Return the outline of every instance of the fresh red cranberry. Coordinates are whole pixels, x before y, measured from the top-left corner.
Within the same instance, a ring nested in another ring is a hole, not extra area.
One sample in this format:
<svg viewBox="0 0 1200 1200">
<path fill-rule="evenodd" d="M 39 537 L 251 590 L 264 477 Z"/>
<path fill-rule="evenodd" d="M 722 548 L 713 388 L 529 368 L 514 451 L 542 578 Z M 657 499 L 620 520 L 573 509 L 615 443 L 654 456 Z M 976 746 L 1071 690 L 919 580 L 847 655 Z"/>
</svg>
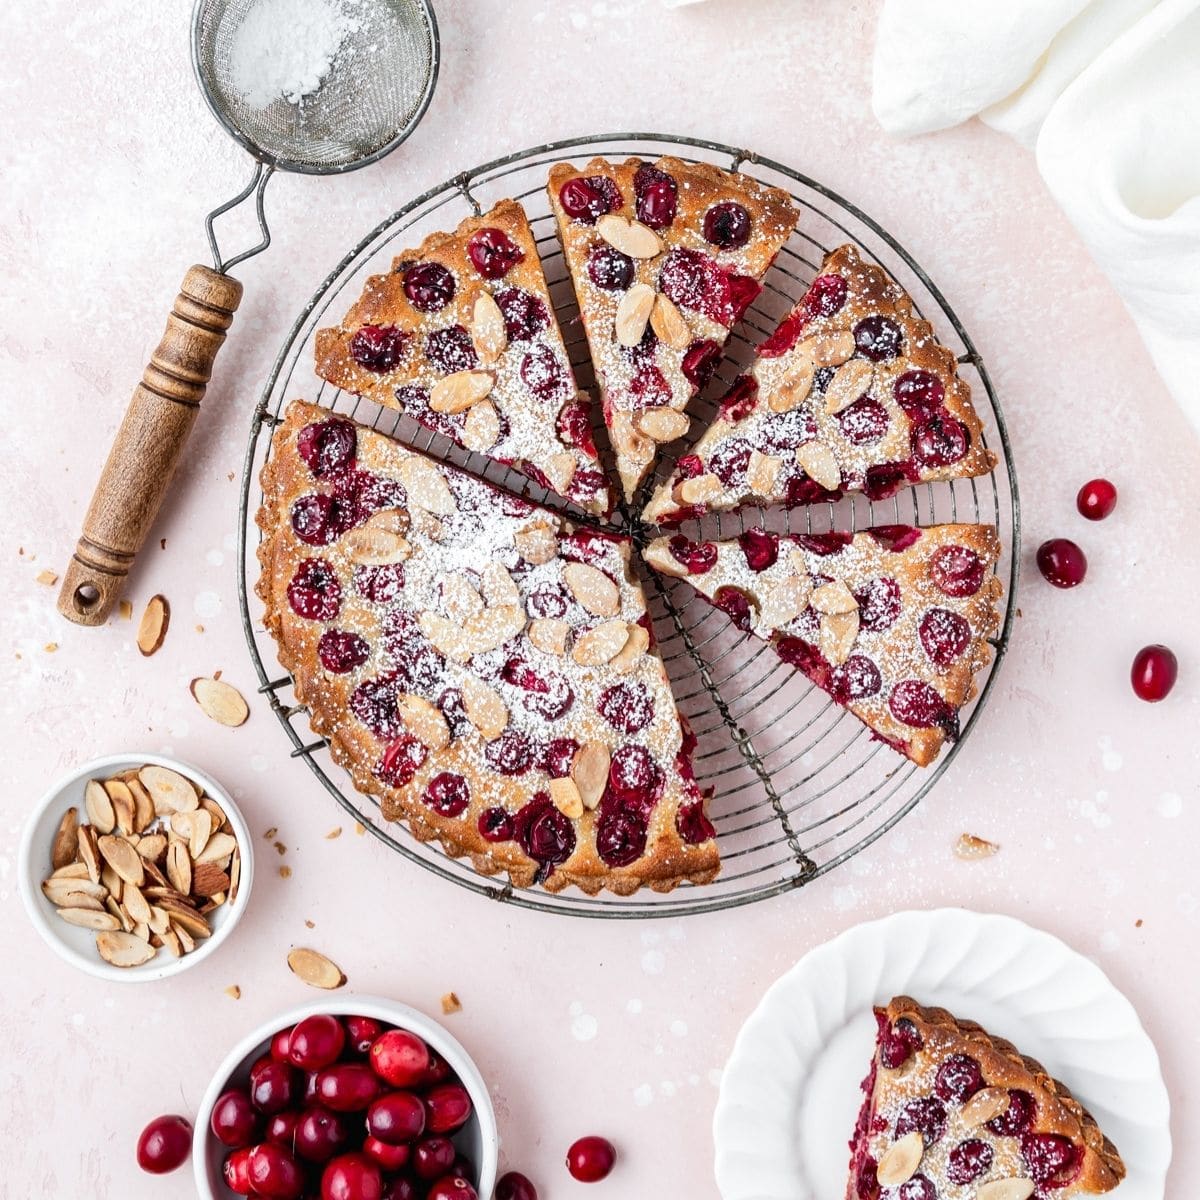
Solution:
<svg viewBox="0 0 1200 1200">
<path fill-rule="evenodd" d="M 534 747 L 527 736 L 516 730 L 509 729 L 485 746 L 484 756 L 488 766 L 504 775 L 514 776 L 524 774 L 534 765 L 535 759 Z"/>
<path fill-rule="evenodd" d="M 293 1145 L 295 1132 L 300 1114 L 295 1110 L 287 1110 L 270 1117 L 267 1122 L 264 1140 L 289 1147 Z"/>
<path fill-rule="evenodd" d="M 836 415 L 841 433 L 848 441 L 855 445 L 868 445 L 876 443 L 887 434 L 890 422 L 888 414 L 883 405 L 868 395 L 863 395 Z"/>
<path fill-rule="evenodd" d="M 529 803 L 520 809 L 514 817 L 514 836 L 526 854 L 544 867 L 552 867 L 567 860 L 575 849 L 576 837 L 570 820 L 553 805 L 547 792 L 537 792 Z"/>
<path fill-rule="evenodd" d="M 739 535 L 738 540 L 739 545 L 751 570 L 758 572 L 766 570 L 776 562 L 778 557 L 778 536 L 772 532 L 758 528 L 752 528 Z"/>
<path fill-rule="evenodd" d="M 1082 1165 L 1084 1151 L 1067 1137 L 1050 1133 L 1025 1133 L 1021 1139 L 1021 1150 L 1029 1175 L 1036 1183 L 1053 1187 L 1062 1186 L 1074 1181 Z"/>
<path fill-rule="evenodd" d="M 282 1146 L 272 1142 L 265 1142 L 252 1148 L 248 1160 L 248 1176 L 253 1194 L 273 1200 L 298 1200 L 304 1188 L 304 1174 L 291 1152 Z"/>
<path fill-rule="evenodd" d="M 607 687 L 597 700 L 597 710 L 612 727 L 627 734 L 638 733 L 653 721 L 655 713 L 653 701 L 644 685 L 637 681 L 624 681 Z"/>
<path fill-rule="evenodd" d="M 303 1101 L 305 1105 L 310 1105 L 315 1104 L 318 1095 L 317 1090 L 319 1079 L 319 1072 L 309 1072 L 304 1076 Z"/>
<path fill-rule="evenodd" d="M 903 343 L 903 334 L 898 324 L 889 318 L 881 315 L 872 315 L 858 322 L 854 328 L 853 335 L 858 352 L 868 359 L 876 362 L 895 358 L 900 354 Z"/>
<path fill-rule="evenodd" d="M 386 741 L 400 737 L 404 730 L 397 709 L 398 693 L 400 689 L 397 675 L 393 674 L 362 682 L 351 694 L 349 704 L 352 713 L 379 738 Z"/>
<path fill-rule="evenodd" d="M 421 1196 L 416 1183 L 407 1175 L 395 1175 L 385 1182 L 384 1187 L 383 1200 L 421 1200 Z"/>
<path fill-rule="evenodd" d="M 348 1049 L 354 1053 L 364 1056 L 368 1054 L 371 1045 L 385 1030 L 381 1022 L 373 1018 L 357 1015 L 352 1015 L 344 1018 Z"/>
<path fill-rule="evenodd" d="M 567 1150 L 566 1165 L 572 1177 L 581 1182 L 597 1182 L 606 1178 L 611 1171 L 616 1161 L 616 1151 L 611 1142 L 604 1138 L 596 1136 L 589 1136 L 578 1139 Z"/>
<path fill-rule="evenodd" d="M 495 1191 L 495 1200 L 538 1200 L 538 1194 L 532 1182 L 524 1175 L 518 1172 L 511 1171 L 506 1173 L 498 1180 Z"/>
<path fill-rule="evenodd" d="M 668 549 L 672 557 L 689 571 L 690 575 L 701 575 L 707 573 L 717 562 L 717 548 L 714 542 L 693 542 L 682 534 L 676 534 L 668 540 Z"/>
<path fill-rule="evenodd" d="M 290 515 L 293 531 L 298 539 L 308 545 L 329 545 L 354 526 L 355 518 L 354 506 L 324 493 L 313 493 L 301 497 L 293 504 Z"/>
<path fill-rule="evenodd" d="M 276 1032 L 271 1039 L 269 1057 L 275 1061 L 289 1063 L 290 1040 L 292 1028 L 288 1027 Z"/>
<path fill-rule="evenodd" d="M 929 1096 L 910 1101 L 903 1107 L 897 1120 L 895 1134 L 897 1140 L 916 1130 L 921 1133 L 926 1146 L 934 1145 L 944 1133 L 947 1120 L 946 1110 L 942 1102 L 935 1097 Z"/>
<path fill-rule="evenodd" d="M 970 1139 L 961 1143 L 949 1152 L 947 1174 L 949 1181 L 959 1186 L 965 1186 L 980 1178 L 990 1170 L 993 1160 L 993 1151 L 991 1146 L 978 1139 Z"/>
<path fill-rule="evenodd" d="M 460 323 L 429 332 L 424 343 L 426 356 L 436 369 L 446 375 L 475 368 L 478 364 L 478 358 L 470 333 Z"/>
<path fill-rule="evenodd" d="M 759 390 L 757 380 L 751 375 L 740 375 L 719 403 L 719 418 L 732 423 L 740 421 L 749 416 L 757 407 Z"/>
<path fill-rule="evenodd" d="M 889 628 L 899 619 L 901 612 L 901 595 L 899 585 L 895 579 L 884 576 L 874 578 L 853 593 L 859 605 L 859 627 L 866 632 L 880 632 Z"/>
<path fill-rule="evenodd" d="M 806 314 L 811 318 L 827 317 L 835 314 L 844 306 L 847 295 L 847 283 L 840 275 L 826 274 L 815 278 L 801 303 Z"/>
<path fill-rule="evenodd" d="M 592 431 L 590 406 L 584 402 L 576 400 L 567 403 L 560 411 L 556 425 L 559 436 L 566 444 L 583 449 L 589 456 L 595 456 L 596 450 Z"/>
<path fill-rule="evenodd" d="M 168 1115 L 155 1118 L 143 1130 L 138 1139 L 136 1155 L 139 1167 L 144 1171 L 154 1174 L 165 1174 L 178 1168 L 188 1159 L 191 1150 L 192 1128 L 186 1118 L 176 1115 Z"/>
<path fill-rule="evenodd" d="M 541 400 L 549 401 L 560 394 L 564 387 L 566 378 L 562 364 L 555 352 L 550 346 L 543 344 L 533 348 L 523 357 L 520 368 L 520 377 L 532 393 Z"/>
<path fill-rule="evenodd" d="M 1084 484 L 1077 495 L 1077 508 L 1081 515 L 1090 520 L 1097 521 L 1107 518 L 1114 511 L 1117 501 L 1117 489 L 1109 480 L 1098 477 Z"/>
<path fill-rule="evenodd" d="M 633 259 L 606 243 L 601 241 L 594 244 L 589 251 L 587 262 L 587 270 L 589 278 L 596 287 L 610 291 L 624 291 L 632 284 L 634 277 L 634 268 Z"/>
<path fill-rule="evenodd" d="M 559 192 L 560 203 L 565 213 L 573 219 L 589 225 L 594 224 L 599 217 L 622 207 L 623 200 L 615 182 L 606 176 L 576 177 L 565 182 Z"/>
<path fill-rule="evenodd" d="M 497 279 L 502 277 L 514 266 L 524 259 L 524 253 L 503 230 L 493 227 L 485 227 L 473 234 L 468 243 L 468 255 L 479 274 L 487 279 Z"/>
<path fill-rule="evenodd" d="M 868 468 L 863 481 L 863 492 L 872 502 L 890 498 L 904 485 L 918 482 L 920 476 L 916 464 L 911 459 L 894 462 L 876 464 Z"/>
<path fill-rule="evenodd" d="M 269 1061 L 252 1074 L 250 1084 L 250 1098 L 256 1110 L 270 1116 L 289 1107 L 299 1098 L 299 1081 L 296 1073 L 290 1065 L 281 1062 Z"/>
<path fill-rule="evenodd" d="M 409 334 L 392 325 L 383 326 L 367 325 L 357 330 L 350 340 L 349 351 L 352 359 L 363 368 L 379 374 L 390 372 L 404 357 L 410 338 Z"/>
<path fill-rule="evenodd" d="M 447 268 L 437 262 L 427 262 L 410 266 L 404 274 L 403 289 L 410 302 L 422 312 L 431 313 L 444 308 L 453 299 L 456 289 L 454 277 Z"/>
<path fill-rule="evenodd" d="M 379 1082 L 371 1067 L 361 1062 L 348 1062 L 329 1067 L 318 1075 L 317 1094 L 322 1104 L 337 1112 L 358 1112 L 367 1109 L 380 1091 Z"/>
<path fill-rule="evenodd" d="M 412 1151 L 411 1146 L 404 1143 L 396 1145 L 389 1144 L 368 1134 L 362 1144 L 362 1152 L 380 1167 L 381 1171 L 389 1173 L 401 1170 L 408 1164 Z"/>
<path fill-rule="evenodd" d="M 957 462 L 965 456 L 970 446 L 970 434 L 966 426 L 943 410 L 938 410 L 911 426 L 910 432 L 910 446 L 916 461 L 928 468 L 939 468 Z"/>
<path fill-rule="evenodd" d="M 921 643 L 930 659 L 937 665 L 944 668 L 949 666 L 960 657 L 970 644 L 971 630 L 968 622 L 960 615 L 943 608 L 934 607 L 928 610 L 921 619 L 918 630 Z"/>
<path fill-rule="evenodd" d="M 410 783 L 426 760 L 428 752 L 424 744 L 410 734 L 402 733 L 389 744 L 375 770 L 376 776 L 390 787 L 403 787 Z"/>
<path fill-rule="evenodd" d="M 251 1195 L 251 1185 L 249 1177 L 249 1159 L 252 1148 L 248 1146 L 234 1150 L 232 1154 L 228 1155 L 223 1163 L 222 1174 L 226 1186 L 237 1195 L 246 1196 Z"/>
<path fill-rule="evenodd" d="M 700 844 L 716 837 L 716 830 L 706 813 L 702 801 L 696 801 L 679 807 L 676 816 L 676 829 L 683 841 L 688 844 Z"/>
<path fill-rule="evenodd" d="M 290 1033 L 288 1056 L 293 1065 L 309 1071 L 318 1070 L 335 1062 L 341 1054 L 345 1044 L 345 1029 L 337 1018 L 327 1014 L 315 1014 L 301 1020 Z"/>
<path fill-rule="evenodd" d="M 938 1069 L 935 1080 L 935 1092 L 943 1101 L 963 1104 L 983 1087 L 983 1078 L 979 1062 L 972 1057 L 960 1054 L 949 1055 Z"/>
<path fill-rule="evenodd" d="M 436 1181 L 427 1192 L 426 1200 L 478 1200 L 478 1194 L 472 1183 L 467 1179 L 460 1176 L 451 1175 Z"/>
<path fill-rule="evenodd" d="M 487 841 L 493 843 L 498 843 L 512 840 L 513 834 L 513 824 L 511 815 L 505 809 L 498 807 L 491 807 L 481 813 L 478 822 L 478 828 L 481 836 Z"/>
<path fill-rule="evenodd" d="M 707 339 L 701 339 L 692 342 L 686 350 L 681 362 L 681 371 L 697 391 L 701 390 L 711 379 L 716 370 L 721 358 L 721 347 L 717 342 Z"/>
<path fill-rule="evenodd" d="M 471 1115 L 473 1108 L 469 1093 L 459 1084 L 445 1084 L 434 1088 L 425 1095 L 425 1104 L 427 1125 L 430 1132 L 439 1134 L 452 1132 L 464 1125 Z"/>
<path fill-rule="evenodd" d="M 246 1091 L 231 1089 L 218 1098 L 211 1115 L 210 1126 L 214 1136 L 225 1145 L 234 1148 L 246 1147 L 253 1143 L 258 1133 L 259 1117 Z"/>
<path fill-rule="evenodd" d="M 432 778 L 426 787 L 422 796 L 423 802 L 436 812 L 447 817 L 459 816 L 468 806 L 470 799 L 470 790 L 466 780 L 460 775 L 450 772 L 441 772 Z"/>
<path fill-rule="evenodd" d="M 507 337 L 510 342 L 529 341 L 549 327 L 550 317 L 545 305 L 540 298 L 520 288 L 508 287 L 494 293 L 494 298 L 505 320 Z"/>
<path fill-rule="evenodd" d="M 900 375 L 893 384 L 893 395 L 898 405 L 911 415 L 921 415 L 941 407 L 945 396 L 945 389 L 941 380 L 934 374 L 921 370 L 911 370 Z"/>
<path fill-rule="evenodd" d="M 420 1179 L 429 1181 L 442 1177 L 452 1169 L 456 1156 L 455 1146 L 447 1137 L 433 1136 L 422 1139 L 413 1147 L 412 1166 L 415 1173 Z"/>
<path fill-rule="evenodd" d="M 351 1135 L 347 1119 L 341 1115 L 319 1106 L 304 1109 L 295 1127 L 294 1144 L 295 1153 L 308 1162 L 321 1163 L 328 1161 L 348 1145 Z"/>
<path fill-rule="evenodd" d="M 1178 672 L 1178 661 L 1174 653 L 1164 645 L 1152 644 L 1141 649 L 1135 656 L 1131 670 L 1131 684 L 1136 695 L 1142 700 L 1153 703 L 1165 699 L 1176 683 Z"/>
<path fill-rule="evenodd" d="M 371 1067 L 380 1078 L 394 1087 L 409 1088 L 420 1083 L 430 1064 L 430 1050 L 426 1043 L 416 1034 L 400 1029 L 392 1029 L 382 1033 L 369 1050 L 369 1060 Z"/>
<path fill-rule="evenodd" d="M 340 610 L 341 588 L 334 569 L 323 559 L 305 559 L 300 564 L 287 589 L 289 604 L 296 614 L 310 620 L 329 621 L 336 618 Z"/>
<path fill-rule="evenodd" d="M 908 1058 L 923 1047 L 923 1041 L 919 1032 L 913 1022 L 902 1018 L 893 1025 L 889 1026 L 885 1018 L 881 1017 L 879 1040 L 880 1060 L 883 1066 L 889 1069 L 897 1069 L 905 1064 Z"/>
<path fill-rule="evenodd" d="M 321 1176 L 321 1200 L 383 1200 L 383 1178 L 379 1167 L 372 1159 L 361 1153 L 349 1153 L 334 1159 L 327 1164 Z"/>
<path fill-rule="evenodd" d="M 1083 551 L 1076 543 L 1064 538 L 1055 538 L 1042 543 L 1036 554 L 1037 565 L 1044 578 L 1053 585 L 1060 588 L 1073 588 L 1083 582 L 1087 571 L 1087 561 Z"/>
<path fill-rule="evenodd" d="M 882 686 L 882 677 L 878 667 L 872 660 L 864 655 L 854 655 L 832 670 L 829 681 L 829 693 L 838 702 L 846 706 L 878 694 Z"/>
<path fill-rule="evenodd" d="M 1015 1137 L 1025 1131 L 1032 1123 L 1036 1113 L 1036 1101 L 1027 1091 L 1013 1089 L 1009 1091 L 1009 1106 L 1004 1112 L 987 1122 L 987 1129 L 998 1136 Z"/>
<path fill-rule="evenodd" d="M 426 1111 L 421 1099 L 412 1092 L 396 1091 L 385 1094 L 372 1102 L 367 1113 L 366 1123 L 369 1134 L 382 1142 L 392 1145 L 411 1142 L 423 1133 L 426 1123 Z"/>
<path fill-rule="evenodd" d="M 349 421 L 337 419 L 308 424 L 302 429 L 297 439 L 297 451 L 315 477 L 322 479 L 341 475 L 353 464 L 357 449 L 357 440 L 355 428 Z"/>
<path fill-rule="evenodd" d="M 749 239 L 752 223 L 750 214 L 744 206 L 734 201 L 725 201 L 712 206 L 706 211 L 703 221 L 703 233 L 706 240 L 724 250 L 729 250 L 744 247 Z"/>
<path fill-rule="evenodd" d="M 736 628 L 743 632 L 751 632 L 753 623 L 754 605 L 745 591 L 733 585 L 725 585 L 718 588 L 712 598 L 713 605 L 728 616 Z"/>
<path fill-rule="evenodd" d="M 945 594 L 955 598 L 963 598 L 976 594 L 982 585 L 985 573 L 984 561 L 971 549 L 960 545 L 948 545 L 939 548 L 932 557 L 930 566 L 931 576 L 937 587 Z"/>
</svg>

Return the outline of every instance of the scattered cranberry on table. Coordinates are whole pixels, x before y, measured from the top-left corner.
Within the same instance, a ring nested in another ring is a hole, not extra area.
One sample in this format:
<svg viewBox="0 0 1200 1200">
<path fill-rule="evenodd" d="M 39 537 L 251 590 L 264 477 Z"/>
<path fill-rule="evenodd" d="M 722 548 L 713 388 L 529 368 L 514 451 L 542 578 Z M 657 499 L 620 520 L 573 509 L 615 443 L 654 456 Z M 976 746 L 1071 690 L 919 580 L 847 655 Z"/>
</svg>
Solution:
<svg viewBox="0 0 1200 1200">
<path fill-rule="evenodd" d="M 1089 520 L 1097 521 L 1107 518 L 1115 508 L 1117 500 L 1117 489 L 1108 479 L 1098 478 L 1089 481 L 1082 486 L 1077 496 L 1077 507 L 1080 514 Z"/>
<path fill-rule="evenodd" d="M 1131 673 L 1131 684 L 1136 695 L 1145 702 L 1157 702 L 1163 700 L 1170 692 L 1176 683 L 1178 671 L 1178 662 L 1174 653 L 1166 645 L 1152 644 L 1141 649 L 1134 658 Z"/>
<path fill-rule="evenodd" d="M 137 1145 L 137 1161 L 142 1170 L 155 1174 L 164 1174 L 175 1170 L 186 1161 L 190 1153 L 192 1134 L 192 1127 L 184 1117 L 176 1115 L 165 1115 L 152 1120 L 141 1133 Z"/>
<path fill-rule="evenodd" d="M 1049 583 L 1060 588 L 1072 588 L 1083 582 L 1087 571 L 1087 561 L 1083 551 L 1076 543 L 1064 538 L 1056 538 L 1044 542 L 1037 550 L 1036 559 L 1039 570 Z"/>
<path fill-rule="evenodd" d="M 575 1141 L 568 1150 L 566 1160 L 567 1169 L 575 1179 L 582 1182 L 598 1182 L 607 1177 L 615 1164 L 616 1152 L 611 1142 L 600 1136 L 586 1136 Z"/>
<path fill-rule="evenodd" d="M 509 1171 L 498 1180 L 495 1192 L 495 1200 L 538 1200 L 536 1188 L 526 1176 L 516 1171 Z"/>
</svg>

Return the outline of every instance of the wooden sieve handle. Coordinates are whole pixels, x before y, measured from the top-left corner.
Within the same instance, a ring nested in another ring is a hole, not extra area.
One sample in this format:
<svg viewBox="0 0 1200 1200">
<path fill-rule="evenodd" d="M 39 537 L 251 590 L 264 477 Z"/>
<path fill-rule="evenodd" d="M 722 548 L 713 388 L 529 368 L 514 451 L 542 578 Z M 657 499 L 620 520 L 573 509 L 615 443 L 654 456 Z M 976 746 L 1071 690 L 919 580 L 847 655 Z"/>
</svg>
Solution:
<svg viewBox="0 0 1200 1200">
<path fill-rule="evenodd" d="M 73 557 L 67 567 L 58 600 L 58 611 L 75 623 L 94 627 L 105 623 L 123 590 L 125 578 L 153 523 L 179 461 L 212 372 L 213 364 L 243 294 L 239 281 L 199 264 L 189 268 L 175 301 L 163 335 L 134 392 L 93 495 Z"/>
</svg>

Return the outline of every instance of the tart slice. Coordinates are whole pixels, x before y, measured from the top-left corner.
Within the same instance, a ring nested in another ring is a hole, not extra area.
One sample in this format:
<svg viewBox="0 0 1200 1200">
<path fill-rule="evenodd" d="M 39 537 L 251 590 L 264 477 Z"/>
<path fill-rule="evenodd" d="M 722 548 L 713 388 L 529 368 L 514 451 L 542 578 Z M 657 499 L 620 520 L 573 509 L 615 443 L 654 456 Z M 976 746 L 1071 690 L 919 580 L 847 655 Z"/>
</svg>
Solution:
<svg viewBox="0 0 1200 1200">
<path fill-rule="evenodd" d="M 551 168 L 548 190 L 587 336 L 625 499 L 631 499 L 656 458 L 659 445 L 685 435 L 690 424 L 683 408 L 716 371 L 727 335 L 761 291 L 760 281 L 794 228 L 797 212 L 787 194 L 744 175 L 664 156 L 652 164 L 633 157 L 620 164 L 596 157 L 581 170 L 565 162 Z"/>
<path fill-rule="evenodd" d="M 1001 626 L 997 603 L 1003 587 L 993 571 L 1001 547 L 994 527 L 949 523 L 922 529 L 909 526 L 882 526 L 858 534 L 782 535 L 759 529 L 746 530 L 737 540 L 693 542 L 681 534 L 656 538 L 645 550 L 646 562 L 663 573 L 685 578 L 712 604 L 726 613 L 738 628 L 767 640 L 774 651 L 866 724 L 881 739 L 920 766 L 933 761 L 945 741 L 958 738 L 958 709 L 975 694 L 974 674 L 991 659 L 988 641 Z"/>
<path fill-rule="evenodd" d="M 878 1026 L 876 1054 L 863 1088 L 866 1096 L 853 1137 L 847 1200 L 1057 1200 L 1109 1192 L 1125 1177 L 1125 1165 L 1090 1113 L 1035 1060 L 1023 1056 L 1011 1043 L 994 1037 L 974 1022 L 960 1020 L 941 1008 L 925 1008 L 906 996 L 874 1010 Z"/>
<path fill-rule="evenodd" d="M 483 873 L 507 872 L 513 884 L 630 893 L 643 885 L 665 892 L 683 881 L 708 882 L 719 870 L 715 836 L 692 772 L 693 737 L 675 708 L 641 589 L 630 573 L 628 540 L 574 527 L 559 516 L 318 407 L 294 401 L 273 437 L 272 454 L 263 472 L 259 593 L 283 666 L 292 673 L 296 698 L 360 790 L 379 798 L 384 818 L 404 820 L 417 840 L 438 839 L 450 855 L 468 855 Z"/>
<path fill-rule="evenodd" d="M 909 295 L 876 265 L 864 261 L 855 247 L 846 244 L 829 255 L 808 291 L 760 346 L 750 371 L 737 378 L 722 401 L 717 419 L 654 494 L 642 517 L 666 525 L 711 510 L 728 510 L 744 504 L 796 506 L 839 497 L 847 491 L 862 491 L 872 500 L 884 499 L 908 484 L 988 474 L 996 464 L 995 455 L 983 446 L 980 422 L 971 402 L 969 385 L 958 375 L 956 355 L 937 340 L 930 325 L 915 314 Z"/>
<path fill-rule="evenodd" d="M 506 199 L 481 216 L 468 218 L 452 233 L 432 233 L 419 247 L 396 257 L 391 274 L 370 277 L 362 294 L 339 326 L 319 330 L 316 340 L 316 373 L 336 386 L 405 413 L 462 446 L 514 466 L 545 487 L 590 512 L 605 513 L 611 509 L 610 487 L 599 465 L 592 436 L 590 399 L 577 390 L 527 217 L 520 204 Z"/>
</svg>

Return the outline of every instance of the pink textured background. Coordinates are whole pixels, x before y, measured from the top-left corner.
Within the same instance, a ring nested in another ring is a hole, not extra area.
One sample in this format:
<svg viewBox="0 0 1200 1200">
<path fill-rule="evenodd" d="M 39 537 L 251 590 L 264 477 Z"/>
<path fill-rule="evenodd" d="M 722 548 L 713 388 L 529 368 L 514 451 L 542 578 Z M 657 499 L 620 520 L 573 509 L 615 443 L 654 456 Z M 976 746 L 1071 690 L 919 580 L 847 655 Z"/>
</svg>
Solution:
<svg viewBox="0 0 1200 1200">
<path fill-rule="evenodd" d="M 1050 929 L 1098 961 L 1133 1000 L 1164 1057 L 1177 1143 L 1173 1196 L 1199 1174 L 1197 991 L 1200 673 L 1194 498 L 1200 462 L 1196 437 L 1167 398 L 1120 304 L 1042 188 L 1030 155 L 978 125 L 904 144 L 885 139 L 870 117 L 868 77 L 876 4 L 806 0 L 723 0 L 670 12 L 653 0 L 441 0 L 444 70 L 430 114 L 409 143 L 382 165 L 341 180 L 280 177 L 267 197 L 276 244 L 241 271 L 247 294 L 168 508 L 127 591 L 136 611 L 160 589 L 175 609 L 170 637 L 152 661 L 138 656 L 128 622 L 88 631 L 60 621 L 36 572 L 65 565 L 103 454 L 186 264 L 204 259 L 203 213 L 242 185 L 249 162 L 214 126 L 189 76 L 186 0 L 44 0 L 7 10 L 0 120 L 6 147 L 0 185 L 0 403 L 4 408 L 0 540 L 8 646 L 2 696 L 6 786 L 0 790 L 0 1093 L 1 1195 L 140 1199 L 191 1195 L 190 1177 L 141 1178 L 131 1156 L 139 1127 L 158 1111 L 191 1111 L 228 1044 L 277 1009 L 313 998 L 283 963 L 289 945 L 308 942 L 337 958 L 355 989 L 393 995 L 431 1011 L 454 988 L 465 1008 L 446 1022 L 477 1056 L 494 1089 L 508 1164 L 526 1168 L 549 1198 L 582 1195 L 560 1166 L 565 1145 L 582 1132 L 608 1133 L 624 1154 L 605 1196 L 713 1198 L 710 1122 L 719 1071 L 739 1026 L 768 983 L 811 946 L 857 921 L 903 907 L 956 904 L 1009 913 Z M 799 894 L 749 909 L 670 923 L 577 923 L 499 909 L 407 865 L 370 839 L 322 837 L 344 819 L 299 762 L 263 703 L 237 732 L 211 725 L 190 700 L 187 680 L 215 670 L 253 691 L 235 600 L 235 504 L 249 415 L 258 387 L 297 308 L 350 244 L 405 199 L 470 164 L 524 146 L 582 132 L 623 127 L 680 131 L 756 148 L 832 185 L 887 224 L 941 285 L 987 359 L 1010 422 L 1024 502 L 1027 568 L 1012 649 L 989 708 L 951 771 L 919 811 L 868 852 Z M 172 751 L 203 764 L 231 788 L 256 831 L 278 825 L 293 875 L 284 881 L 266 844 L 248 918 L 219 956 L 175 981 L 130 989 L 86 979 L 52 957 L 19 911 L 14 855 L 26 807 L 65 767 L 98 754 L 136 747 Z M 1164 706 L 1137 703 L 1125 679 L 1133 651 L 1159 639 L 1177 649 L 1183 680 Z M 1074 594 L 1049 589 L 1029 563 L 1031 548 L 1050 535 L 1076 536 L 1091 557 L 1090 579 Z M 1094 473 L 1108 473 L 1123 490 L 1117 515 L 1092 527 L 1074 513 L 1074 490 Z M 1001 842 L 996 859 L 964 865 L 950 851 L 963 829 Z"/>
</svg>

